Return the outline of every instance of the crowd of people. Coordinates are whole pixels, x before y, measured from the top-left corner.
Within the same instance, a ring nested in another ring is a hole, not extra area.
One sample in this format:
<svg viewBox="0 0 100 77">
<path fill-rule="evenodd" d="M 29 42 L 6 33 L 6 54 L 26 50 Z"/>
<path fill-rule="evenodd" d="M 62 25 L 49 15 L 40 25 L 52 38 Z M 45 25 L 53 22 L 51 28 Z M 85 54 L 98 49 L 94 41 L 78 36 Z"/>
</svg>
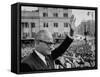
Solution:
<svg viewBox="0 0 100 77">
<path fill-rule="evenodd" d="M 95 65 L 95 48 L 94 44 L 90 44 L 92 45 L 88 44 L 92 42 L 87 42 L 85 43 L 84 39 L 82 43 L 81 41 L 81 45 L 80 43 L 79 45 L 77 41 L 73 42 L 73 44 L 71 44 L 71 45 L 66 51 L 63 56 L 59 57 L 59 59 L 63 65 L 67 68 L 71 68 L 82 67 L 94 67 Z M 33 45 L 29 43 L 30 44 L 24 44 L 23 42 L 21 49 L 21 57 L 24 58 L 24 57 L 30 55 L 28 54 L 32 53 L 33 48 L 34 50 L 34 45 Z M 60 39 L 56 39 L 55 48 L 58 47 L 61 42 L 62 41 L 64 41 Z M 77 42 L 76 44 L 74 43 Z M 59 68 L 61 67 L 60 65 Z M 60 35 L 59 37 L 61 37 Z"/>
<path fill-rule="evenodd" d="M 67 49 L 63 56 L 59 58 L 59 59 L 63 65 L 67 68 L 71 68 L 82 67 L 94 67 L 95 65 L 95 50 L 96 49 L 92 48 L 96 46 L 92 45 L 91 46 L 87 43 L 79 45 L 75 44 L 77 45 L 71 45 L 68 50 Z"/>
</svg>

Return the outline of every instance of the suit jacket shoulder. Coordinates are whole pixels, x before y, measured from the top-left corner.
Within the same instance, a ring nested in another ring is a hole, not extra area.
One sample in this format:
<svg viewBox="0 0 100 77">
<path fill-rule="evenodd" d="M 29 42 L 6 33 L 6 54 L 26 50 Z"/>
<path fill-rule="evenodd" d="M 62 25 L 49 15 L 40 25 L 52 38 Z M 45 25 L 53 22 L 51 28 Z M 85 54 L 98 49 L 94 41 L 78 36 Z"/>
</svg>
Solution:
<svg viewBox="0 0 100 77">
<path fill-rule="evenodd" d="M 37 54 L 33 51 L 33 53 L 23 59 L 21 63 L 21 69 L 22 71 L 26 70 L 27 72 L 31 71 L 35 71 L 40 70 L 48 69 L 45 63 L 41 60 Z M 27 69 L 28 70 L 25 69 L 26 67 Z"/>
</svg>

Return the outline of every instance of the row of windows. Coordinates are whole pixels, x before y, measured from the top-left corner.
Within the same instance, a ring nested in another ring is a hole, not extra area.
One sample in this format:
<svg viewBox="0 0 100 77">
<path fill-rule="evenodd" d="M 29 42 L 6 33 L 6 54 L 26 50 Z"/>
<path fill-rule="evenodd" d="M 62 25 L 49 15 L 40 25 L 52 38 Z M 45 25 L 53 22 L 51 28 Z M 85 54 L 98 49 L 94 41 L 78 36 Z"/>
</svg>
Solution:
<svg viewBox="0 0 100 77">
<path fill-rule="evenodd" d="M 21 23 L 22 27 L 28 28 L 29 26 L 28 22 L 23 22 Z M 31 23 L 31 27 L 34 28 L 35 27 L 35 23 Z"/>
<path fill-rule="evenodd" d="M 23 32 L 22 37 L 23 39 L 27 39 L 25 38 L 30 37 L 30 33 L 28 32 Z M 33 31 L 31 35 L 32 37 L 33 39 L 36 35 Z"/>
<path fill-rule="evenodd" d="M 48 13 L 45 13 L 44 11 L 43 16 L 44 17 L 48 17 Z M 58 13 L 53 13 L 54 18 L 55 17 L 58 17 Z M 68 13 L 64 13 L 63 16 L 64 17 L 68 17 Z"/>
<path fill-rule="evenodd" d="M 23 22 L 22 21 L 21 26 L 26 28 L 30 26 L 29 25 L 27 22 Z"/>
<path fill-rule="evenodd" d="M 23 32 L 21 36 L 22 36 L 22 39 L 26 39 L 31 37 L 34 38 L 36 37 L 36 33 L 34 32 L 29 33 L 31 32 Z M 63 37 L 67 34 L 68 34 L 68 32 L 64 32 L 64 34 L 60 34 L 57 32 L 55 32 L 52 34 L 54 38 L 56 37 L 60 37 L 58 38 Z"/>
<path fill-rule="evenodd" d="M 22 27 L 27 28 L 29 27 L 29 24 L 27 22 L 23 22 L 21 23 Z M 36 26 L 36 24 L 35 23 L 31 23 L 31 28 L 35 28 Z M 43 27 L 49 27 L 48 23 L 43 23 Z M 54 27 L 57 28 L 58 27 L 58 23 L 54 23 Z M 68 23 L 64 23 L 64 27 L 68 27 Z"/>
</svg>

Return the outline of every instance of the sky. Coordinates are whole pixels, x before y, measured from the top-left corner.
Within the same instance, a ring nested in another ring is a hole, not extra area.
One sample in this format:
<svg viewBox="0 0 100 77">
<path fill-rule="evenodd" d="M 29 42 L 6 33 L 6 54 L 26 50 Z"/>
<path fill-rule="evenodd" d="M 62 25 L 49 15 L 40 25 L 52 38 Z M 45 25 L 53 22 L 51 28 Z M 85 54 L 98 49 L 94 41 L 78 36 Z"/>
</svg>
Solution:
<svg viewBox="0 0 100 77">
<path fill-rule="evenodd" d="M 39 8 L 35 7 L 31 7 L 27 6 L 29 7 L 25 6 L 20 9 L 30 11 L 34 10 L 37 10 Z"/>
<path fill-rule="evenodd" d="M 91 10 L 84 10 L 76 9 L 72 9 L 72 12 L 76 19 L 75 24 L 76 28 L 81 22 L 81 21 L 92 20 L 92 19 L 95 20 L 95 11 Z M 86 13 L 91 12 L 89 16 L 88 15 L 88 14 Z M 93 14 L 93 19 L 92 16 L 92 12 Z"/>
<path fill-rule="evenodd" d="M 75 24 L 76 28 L 81 22 L 81 21 L 92 20 L 92 18 L 94 21 L 95 17 L 95 11 L 91 10 L 86 10 L 76 9 L 72 9 L 72 13 L 75 17 L 76 19 Z M 39 8 L 35 7 L 29 7 L 25 6 L 21 8 L 23 9 L 22 10 L 32 11 L 33 10 L 37 10 Z M 86 14 L 89 12 L 91 12 L 89 16 Z M 93 14 L 93 18 L 92 17 L 92 12 Z"/>
</svg>

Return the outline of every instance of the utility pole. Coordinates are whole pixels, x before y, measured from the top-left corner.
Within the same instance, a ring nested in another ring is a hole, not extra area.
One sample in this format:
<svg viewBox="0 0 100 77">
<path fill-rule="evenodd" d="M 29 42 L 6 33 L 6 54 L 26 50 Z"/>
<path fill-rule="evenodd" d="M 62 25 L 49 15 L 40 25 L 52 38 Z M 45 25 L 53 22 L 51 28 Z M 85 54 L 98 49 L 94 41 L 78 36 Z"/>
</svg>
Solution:
<svg viewBox="0 0 100 77">
<path fill-rule="evenodd" d="M 87 44 L 87 39 L 86 38 L 87 34 L 87 30 L 86 23 L 84 25 L 84 33 L 85 39 L 84 39 Z"/>
</svg>

